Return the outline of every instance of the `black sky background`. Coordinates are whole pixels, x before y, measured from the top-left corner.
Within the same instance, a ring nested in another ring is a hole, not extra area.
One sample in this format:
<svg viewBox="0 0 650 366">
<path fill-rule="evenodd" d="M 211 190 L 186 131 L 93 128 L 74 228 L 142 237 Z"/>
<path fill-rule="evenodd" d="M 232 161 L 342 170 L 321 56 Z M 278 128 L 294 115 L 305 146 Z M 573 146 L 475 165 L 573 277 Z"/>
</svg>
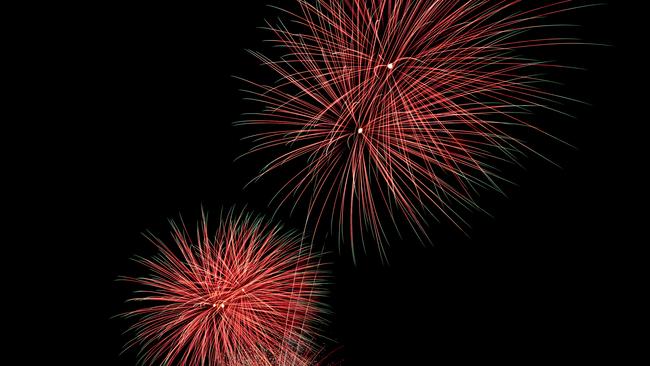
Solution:
<svg viewBox="0 0 650 366">
<path fill-rule="evenodd" d="M 562 74 L 562 93 L 590 104 L 566 104 L 575 120 L 544 113 L 537 118 L 557 136 L 574 145 L 575 149 L 548 140 L 534 140 L 561 169 L 534 157 L 523 162 L 526 167 L 507 170 L 516 186 L 505 186 L 508 198 L 485 192 L 479 200 L 492 217 L 478 213 L 466 216 L 472 227 L 467 236 L 445 223 L 431 223 L 432 245 L 422 245 L 409 236 L 391 241 L 387 266 L 371 253 L 353 264 L 349 255 L 332 254 L 334 281 L 330 305 L 334 313 L 325 334 L 335 340 L 330 346 L 342 345 L 341 357 L 347 365 L 402 365 L 463 364 L 469 362 L 577 362 L 621 359 L 634 344 L 623 327 L 636 321 L 627 311 L 638 269 L 628 262 L 643 241 L 631 235 L 630 207 L 638 205 L 630 199 L 634 183 L 627 174 L 635 168 L 629 158 L 629 108 L 625 75 L 633 65 L 625 63 L 626 42 L 618 18 L 622 5 L 612 4 L 573 13 L 568 19 L 583 26 L 576 31 L 584 41 L 610 44 L 606 47 L 569 47 L 553 57 L 586 70 Z M 114 281 L 118 276 L 141 273 L 130 257 L 153 254 L 153 247 L 140 235 L 147 229 L 164 237 L 168 230 L 167 219 L 182 216 L 190 223 L 199 216 L 201 207 L 213 212 L 236 205 L 270 216 L 274 209 L 268 205 L 273 180 L 242 190 L 263 162 L 255 157 L 233 161 L 251 146 L 241 140 L 246 131 L 231 124 L 256 106 L 242 101 L 242 83 L 232 77 L 263 78 L 266 71 L 244 49 L 267 50 L 262 41 L 270 35 L 258 28 L 279 13 L 265 4 L 286 5 L 288 1 L 240 1 L 207 5 L 173 4 L 124 5 L 110 4 L 82 9 L 70 31 L 75 57 L 70 57 L 67 67 L 74 72 L 75 109 L 71 119 L 82 123 L 63 123 L 55 130 L 64 137 L 52 155 L 45 154 L 42 174 L 53 180 L 44 193 L 42 218 L 62 222 L 55 235 L 62 244 L 46 251 L 62 272 L 56 283 L 73 284 L 73 290 L 58 291 L 59 298 L 67 298 L 65 309 L 52 315 L 58 335 L 51 340 L 72 364 L 135 365 L 136 355 L 133 351 L 120 355 L 129 322 L 112 317 L 128 309 L 123 303 L 134 288 Z M 282 212 L 276 217 L 291 227 L 301 228 L 301 216 Z M 329 249 L 337 247 L 324 239 Z"/>
</svg>

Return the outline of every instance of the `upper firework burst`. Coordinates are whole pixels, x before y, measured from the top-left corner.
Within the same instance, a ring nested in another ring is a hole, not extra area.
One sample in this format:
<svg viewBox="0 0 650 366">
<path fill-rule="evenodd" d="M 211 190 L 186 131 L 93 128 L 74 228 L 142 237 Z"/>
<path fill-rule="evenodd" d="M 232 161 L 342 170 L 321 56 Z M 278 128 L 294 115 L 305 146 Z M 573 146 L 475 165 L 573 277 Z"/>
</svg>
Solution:
<svg viewBox="0 0 650 366">
<path fill-rule="evenodd" d="M 293 197 L 307 202 L 307 223 L 312 229 L 329 221 L 341 242 L 348 241 L 354 254 L 355 244 L 370 234 L 383 256 L 384 226 L 386 220 L 396 222 L 396 214 L 403 216 L 418 235 L 426 236 L 426 217 L 441 215 L 458 224 L 463 222 L 458 209 L 479 209 L 473 198 L 478 189 L 499 189 L 498 184 L 502 179 L 494 166 L 498 161 L 513 161 L 520 153 L 533 151 L 520 140 L 522 128 L 539 131 L 525 116 L 534 107 L 550 108 L 562 99 L 546 90 L 548 82 L 539 75 L 556 65 L 521 57 L 521 49 L 575 43 L 574 39 L 536 36 L 530 31 L 544 28 L 543 17 L 568 10 L 570 0 L 541 5 L 538 1 L 457 0 L 298 0 L 299 11 L 285 11 L 290 21 L 268 26 L 274 36 L 271 41 L 283 51 L 282 57 L 272 58 L 256 52 L 252 53 L 281 78 L 276 84 L 266 85 L 250 81 L 252 98 L 265 106 L 263 112 L 252 114 L 240 123 L 261 127 L 252 137 L 256 143 L 251 152 L 269 150 L 275 155 L 260 173 L 260 177 L 291 163 L 300 167 L 292 172 L 277 198 L 281 206 Z"/>
<path fill-rule="evenodd" d="M 151 272 L 145 277 L 124 278 L 142 288 L 132 300 L 139 307 L 124 315 L 138 319 L 130 329 L 135 335 L 126 347 L 142 346 L 140 362 L 145 364 L 182 365 L 290 365 L 303 366 L 314 364 L 309 360 L 317 354 L 318 325 L 322 321 L 323 309 L 320 303 L 324 294 L 323 282 L 325 278 L 321 271 L 319 254 L 301 245 L 301 236 L 248 214 L 237 214 L 232 211 L 220 218 L 216 231 L 210 231 L 205 217 L 197 228 L 194 239 L 184 225 L 172 224 L 172 238 L 175 246 L 169 246 L 156 237 L 150 237 L 160 253 L 152 259 L 137 259 Z"/>
</svg>

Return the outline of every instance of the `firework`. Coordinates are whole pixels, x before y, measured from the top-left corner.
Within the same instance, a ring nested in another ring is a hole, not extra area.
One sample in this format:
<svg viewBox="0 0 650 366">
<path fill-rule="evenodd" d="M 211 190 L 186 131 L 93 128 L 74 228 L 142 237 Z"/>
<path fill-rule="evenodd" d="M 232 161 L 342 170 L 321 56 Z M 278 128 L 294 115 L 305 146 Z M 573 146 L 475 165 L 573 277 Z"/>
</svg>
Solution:
<svg viewBox="0 0 650 366">
<path fill-rule="evenodd" d="M 160 252 L 154 257 L 137 259 L 150 273 L 144 277 L 127 277 L 123 279 L 140 287 L 136 297 L 129 300 L 139 307 L 125 314 L 127 318 L 138 319 L 130 329 L 135 336 L 125 347 L 141 346 L 140 362 L 144 364 L 236 365 L 305 365 L 302 361 L 306 355 L 314 353 L 324 310 L 320 303 L 324 294 L 324 276 L 320 270 L 320 253 L 311 252 L 310 247 L 301 245 L 302 236 L 252 215 L 231 211 L 221 216 L 216 231 L 209 231 L 207 217 L 203 216 L 194 236 L 190 235 L 184 224 L 178 225 L 172 222 L 173 245 L 169 245 L 152 235 L 146 235 Z"/>
<path fill-rule="evenodd" d="M 555 104 L 567 99 L 547 92 L 548 81 L 539 76 L 546 71 L 561 66 L 522 57 L 523 49 L 580 43 L 573 39 L 535 35 L 547 30 L 542 18 L 571 9 L 568 0 L 545 5 L 535 2 L 483 0 L 466 1 L 446 0 L 298 0 L 299 11 L 284 11 L 289 21 L 268 27 L 274 35 L 270 41 L 282 51 L 282 57 L 272 58 L 257 52 L 251 52 L 279 78 L 278 82 L 266 84 L 248 81 L 250 98 L 264 105 L 263 111 L 248 115 L 239 124 L 256 126 L 251 153 L 268 150 L 273 156 L 256 179 L 289 165 L 296 167 L 274 199 L 279 206 L 306 201 L 306 227 L 315 228 L 328 224 L 341 243 L 348 240 L 352 251 L 369 236 L 378 244 L 383 258 L 386 239 L 383 226 L 401 216 L 421 239 L 428 241 L 426 226 L 428 217 L 444 217 L 463 229 L 462 211 L 480 209 L 474 199 L 481 190 L 498 189 L 505 179 L 498 174 L 497 165 L 534 152 L 520 138 L 531 131 L 542 132 L 525 117 L 535 107 L 555 110 Z"/>
</svg>

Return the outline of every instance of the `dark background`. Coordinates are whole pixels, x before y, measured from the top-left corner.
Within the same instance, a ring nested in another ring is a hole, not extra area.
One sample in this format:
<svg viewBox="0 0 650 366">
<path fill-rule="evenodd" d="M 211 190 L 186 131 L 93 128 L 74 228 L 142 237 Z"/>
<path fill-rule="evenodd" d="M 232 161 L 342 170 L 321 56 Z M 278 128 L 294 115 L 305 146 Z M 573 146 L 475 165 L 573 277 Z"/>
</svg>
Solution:
<svg viewBox="0 0 650 366">
<path fill-rule="evenodd" d="M 566 104 L 574 119 L 544 113 L 537 117 L 557 136 L 574 145 L 575 149 L 550 141 L 540 149 L 562 168 L 534 158 L 524 160 L 525 169 L 513 168 L 507 172 L 517 186 L 505 186 L 508 198 L 485 192 L 479 202 L 492 216 L 477 213 L 467 217 L 472 226 L 467 236 L 445 223 L 431 225 L 432 245 L 421 245 L 410 237 L 392 240 L 386 266 L 374 255 L 362 256 L 356 266 L 348 255 L 332 255 L 334 280 L 330 305 L 334 313 L 326 334 L 344 347 L 338 354 L 350 365 L 394 365 L 463 364 L 468 361 L 529 363 L 534 360 L 574 362 L 620 359 L 633 344 L 624 327 L 635 322 L 628 311 L 634 296 L 633 282 L 639 270 L 629 261 L 642 241 L 631 234 L 630 208 L 638 204 L 630 193 L 637 182 L 627 175 L 636 168 L 627 150 L 633 133 L 625 74 L 634 66 L 624 61 L 627 41 L 619 24 L 620 9 L 612 4 L 575 12 L 563 19 L 583 26 L 575 31 L 583 40 L 610 46 L 566 47 L 552 55 L 557 61 L 587 69 L 561 74 L 562 94 L 581 99 L 590 105 Z M 130 322 L 110 318 L 128 309 L 123 303 L 133 289 L 114 280 L 120 275 L 139 274 L 140 269 L 129 260 L 135 255 L 150 255 L 154 248 L 139 234 L 147 229 L 162 236 L 168 232 L 167 219 L 181 215 L 189 222 L 199 216 L 201 205 L 212 212 L 235 204 L 268 215 L 272 180 L 241 190 L 259 169 L 261 156 L 235 161 L 251 145 L 240 141 L 247 131 L 231 125 L 254 106 L 242 101 L 242 83 L 232 77 L 263 78 L 266 71 L 244 49 L 268 50 L 262 41 L 270 35 L 258 28 L 279 14 L 264 3 L 291 6 L 287 1 L 240 1 L 207 5 L 114 5 L 83 9 L 69 30 L 76 57 L 66 58 L 67 67 L 75 73 L 72 118 L 80 124 L 62 123 L 55 130 L 64 136 L 53 155 L 45 154 L 45 172 L 53 181 L 45 193 L 51 199 L 42 211 L 45 218 L 64 221 L 53 235 L 64 244 L 49 250 L 62 273 L 56 283 L 72 284 L 70 292 L 56 291 L 59 298 L 67 298 L 65 309 L 53 314 L 58 336 L 52 337 L 56 348 L 82 364 L 134 365 L 136 352 L 119 353 L 128 336 L 122 334 Z M 290 217 L 284 212 L 278 217 L 290 226 L 301 228 L 300 214 Z"/>
</svg>

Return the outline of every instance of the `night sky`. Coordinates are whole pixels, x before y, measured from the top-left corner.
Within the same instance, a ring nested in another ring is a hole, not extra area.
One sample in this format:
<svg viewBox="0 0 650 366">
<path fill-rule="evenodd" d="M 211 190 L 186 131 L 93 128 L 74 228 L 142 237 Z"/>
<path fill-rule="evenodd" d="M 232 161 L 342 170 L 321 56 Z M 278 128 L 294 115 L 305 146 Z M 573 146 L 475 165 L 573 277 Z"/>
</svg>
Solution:
<svg viewBox="0 0 650 366">
<path fill-rule="evenodd" d="M 503 167 L 514 184 L 502 186 L 507 197 L 485 190 L 477 200 L 489 214 L 475 212 L 464 215 L 471 226 L 465 234 L 446 222 L 431 221 L 428 231 L 433 243 L 421 243 L 407 231 L 401 238 L 389 230 L 388 264 L 382 264 L 375 251 L 359 256 L 356 265 L 347 252 L 338 254 L 337 241 L 324 237 L 318 241 L 330 251 L 334 278 L 328 303 L 333 313 L 324 334 L 333 340 L 328 347 L 343 346 L 339 353 L 347 365 L 442 365 L 475 362 L 515 362 L 526 365 L 534 361 L 579 363 L 620 359 L 624 353 L 615 346 L 624 330 L 628 296 L 636 268 L 625 263 L 632 254 L 628 249 L 643 243 L 627 229 L 636 225 L 628 219 L 632 179 L 626 173 L 635 169 L 627 158 L 629 126 L 643 121 L 627 117 L 626 73 L 631 71 L 624 65 L 625 39 L 617 22 L 620 5 L 604 5 L 561 16 L 558 20 L 582 25 L 574 31 L 583 41 L 610 45 L 565 47 L 548 55 L 558 62 L 583 68 L 554 75 L 563 83 L 557 91 L 586 103 L 566 103 L 564 108 L 574 119 L 542 111 L 533 120 L 574 147 L 531 135 L 530 142 L 560 167 L 533 156 L 522 160 L 523 167 Z M 228 6 L 183 4 L 115 5 L 86 9 L 70 45 L 80 55 L 70 67 L 75 73 L 75 116 L 82 124 L 67 124 L 57 131 L 69 137 L 47 167 L 59 177 L 47 192 L 56 203 L 48 204 L 44 216 L 67 224 L 57 226 L 62 244 L 50 250 L 63 258 L 61 282 L 74 284 L 75 299 L 56 320 L 58 329 L 74 328 L 73 337 L 64 339 L 57 348 L 82 364 L 135 365 L 136 351 L 120 353 L 129 336 L 121 333 L 132 323 L 113 317 L 129 309 L 124 303 L 135 288 L 115 281 L 119 275 L 142 274 L 142 269 L 130 260 L 136 255 L 152 255 L 155 250 L 140 233 L 147 230 L 168 238 L 168 220 L 182 216 L 189 223 L 199 218 L 201 207 L 213 212 L 236 205 L 264 215 L 274 214 L 268 201 L 285 177 L 279 174 L 243 189 L 267 159 L 256 155 L 234 161 L 252 146 L 242 139 L 248 130 L 231 125 L 245 113 L 259 110 L 259 106 L 243 100 L 243 83 L 232 76 L 258 80 L 270 77 L 246 49 L 274 52 L 262 41 L 271 35 L 260 28 L 280 14 L 265 3 L 291 8 L 292 1 L 229 1 Z M 302 214 L 281 209 L 275 217 L 290 227 L 302 228 Z"/>
</svg>

